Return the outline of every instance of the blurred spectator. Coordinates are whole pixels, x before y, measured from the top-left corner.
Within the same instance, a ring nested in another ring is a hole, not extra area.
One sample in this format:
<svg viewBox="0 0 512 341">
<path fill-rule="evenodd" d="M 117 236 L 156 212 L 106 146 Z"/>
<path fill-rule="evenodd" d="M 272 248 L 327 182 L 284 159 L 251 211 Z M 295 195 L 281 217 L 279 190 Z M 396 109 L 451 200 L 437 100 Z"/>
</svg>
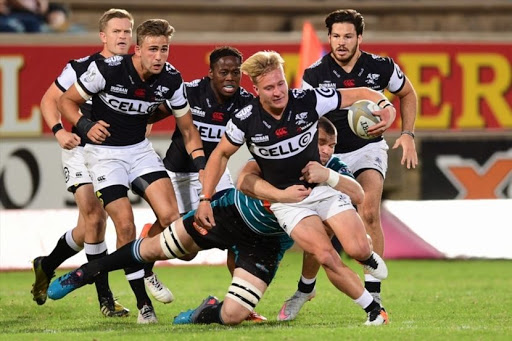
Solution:
<svg viewBox="0 0 512 341">
<path fill-rule="evenodd" d="M 0 0 L 1 2 L 0 8 L 1 12 L 0 25 L 0 30 L 7 32 L 28 32 L 26 33 L 42 32 L 45 26 L 44 15 L 48 8 L 48 0 Z"/>
<path fill-rule="evenodd" d="M 78 25 L 70 23 L 70 10 L 68 6 L 64 4 L 56 3 L 50 3 L 47 10 L 45 17 L 47 28 L 47 32 L 61 33 L 68 32 L 85 32 L 85 29 Z"/>
</svg>

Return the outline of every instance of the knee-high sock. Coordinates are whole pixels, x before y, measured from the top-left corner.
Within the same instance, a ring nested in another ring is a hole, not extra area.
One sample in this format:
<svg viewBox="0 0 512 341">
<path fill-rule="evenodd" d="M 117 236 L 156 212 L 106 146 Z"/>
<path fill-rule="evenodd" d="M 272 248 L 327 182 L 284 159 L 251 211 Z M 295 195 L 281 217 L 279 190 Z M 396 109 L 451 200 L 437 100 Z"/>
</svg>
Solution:
<svg viewBox="0 0 512 341">
<path fill-rule="evenodd" d="M 84 243 L 84 247 L 87 258 L 90 261 L 104 257 L 108 255 L 106 242 L 102 241 L 103 242 L 92 244 L 88 243 Z M 98 295 L 98 299 L 101 297 L 108 297 L 112 295 L 109 285 L 108 280 L 108 272 L 102 272 L 95 278 L 95 282 L 96 290 Z"/>
<path fill-rule="evenodd" d="M 61 236 L 57 243 L 55 247 L 49 255 L 43 258 L 41 265 L 46 274 L 52 275 L 56 268 L 62 264 L 66 260 L 79 252 L 82 248 L 76 244 L 72 237 L 72 230 L 68 230 L 65 234 Z"/>
</svg>

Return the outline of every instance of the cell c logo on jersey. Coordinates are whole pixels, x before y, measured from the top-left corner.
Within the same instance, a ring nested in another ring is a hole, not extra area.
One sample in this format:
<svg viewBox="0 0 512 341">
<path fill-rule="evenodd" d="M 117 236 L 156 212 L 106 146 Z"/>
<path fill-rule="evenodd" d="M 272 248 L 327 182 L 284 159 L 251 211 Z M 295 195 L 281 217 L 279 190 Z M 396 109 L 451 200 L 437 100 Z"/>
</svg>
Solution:
<svg viewBox="0 0 512 341">
<path fill-rule="evenodd" d="M 317 88 L 316 87 L 315 92 L 323 97 L 329 98 L 333 96 L 336 90 L 335 89 L 327 88 Z"/>
<path fill-rule="evenodd" d="M 157 103 L 153 104 L 149 106 L 148 105 L 147 112 L 148 114 L 152 114 L 156 111 L 160 104 L 161 103 Z"/>
<path fill-rule="evenodd" d="M 299 145 L 302 149 L 303 148 L 307 146 L 308 146 L 312 138 L 312 133 L 310 132 L 308 132 L 306 133 L 300 137 L 299 141 Z"/>
</svg>

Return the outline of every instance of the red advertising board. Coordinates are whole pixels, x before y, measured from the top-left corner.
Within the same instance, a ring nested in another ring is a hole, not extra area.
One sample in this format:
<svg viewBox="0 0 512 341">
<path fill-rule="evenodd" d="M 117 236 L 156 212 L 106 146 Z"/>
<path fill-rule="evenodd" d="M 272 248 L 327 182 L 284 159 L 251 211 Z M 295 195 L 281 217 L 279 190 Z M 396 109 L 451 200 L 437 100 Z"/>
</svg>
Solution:
<svg viewBox="0 0 512 341">
<path fill-rule="evenodd" d="M 416 130 L 474 131 L 479 130 L 512 130 L 512 43 L 487 43 L 483 44 L 457 43 L 406 43 L 402 44 L 390 43 L 383 44 L 367 43 L 362 48 L 373 53 L 390 56 L 400 65 L 415 87 L 419 102 Z M 4 46 L 0 47 L 0 136 L 37 136 L 50 131 L 40 118 L 39 103 L 46 89 L 61 71 L 68 60 L 88 55 L 98 50 L 98 46 Z M 217 46 L 213 44 L 171 44 L 171 53 L 169 61 L 181 71 L 183 78 L 187 81 L 204 76 L 208 70 L 208 53 Z M 258 50 L 275 50 L 281 53 L 285 60 L 285 70 L 288 81 L 292 84 L 298 65 L 299 44 L 265 44 L 233 44 L 247 57 Z M 172 131 L 172 123 L 167 120 L 154 127 L 153 132 L 166 133 Z M 244 77 L 242 85 L 251 92 L 252 86 L 248 78 Z M 394 129 L 399 123 L 395 122 Z"/>
</svg>

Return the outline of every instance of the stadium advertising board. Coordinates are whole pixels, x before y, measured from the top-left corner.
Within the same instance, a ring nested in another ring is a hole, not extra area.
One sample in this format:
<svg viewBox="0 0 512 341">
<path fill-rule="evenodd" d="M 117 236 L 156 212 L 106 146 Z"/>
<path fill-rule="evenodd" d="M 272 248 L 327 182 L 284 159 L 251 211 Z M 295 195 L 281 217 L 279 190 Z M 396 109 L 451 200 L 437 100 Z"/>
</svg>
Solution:
<svg viewBox="0 0 512 341">
<path fill-rule="evenodd" d="M 505 137 L 488 137 L 485 141 L 480 138 L 469 139 L 465 138 L 441 138 L 433 139 L 423 138 L 421 144 L 422 173 L 421 188 L 421 199 L 427 200 L 450 199 L 499 199 L 512 198 L 512 135 Z"/>
<path fill-rule="evenodd" d="M 512 129 L 512 43 L 483 43 L 478 44 L 458 43 L 406 43 L 402 44 L 388 43 L 365 43 L 361 48 L 375 53 L 390 56 L 398 63 L 414 85 L 419 98 L 419 111 L 416 124 L 417 130 L 447 130 L 466 131 L 486 129 Z M 36 136 L 50 132 L 41 119 L 39 102 L 49 84 L 55 79 L 69 59 L 82 57 L 97 51 L 99 46 L 12 46 L 0 45 L 0 137 L 13 136 L 17 137 Z M 183 78 L 187 81 L 204 76 L 208 69 L 208 52 L 220 44 L 172 44 L 169 61 L 181 71 Z M 232 44 L 241 50 L 246 58 L 256 51 L 273 49 L 280 52 L 286 61 L 285 70 L 288 81 L 292 85 L 298 66 L 299 44 Z M 170 119 L 155 126 L 154 132 L 170 133 L 174 126 Z M 241 84 L 249 90 L 253 90 L 248 77 L 244 77 Z M 394 129 L 400 124 L 395 122 Z"/>
</svg>

